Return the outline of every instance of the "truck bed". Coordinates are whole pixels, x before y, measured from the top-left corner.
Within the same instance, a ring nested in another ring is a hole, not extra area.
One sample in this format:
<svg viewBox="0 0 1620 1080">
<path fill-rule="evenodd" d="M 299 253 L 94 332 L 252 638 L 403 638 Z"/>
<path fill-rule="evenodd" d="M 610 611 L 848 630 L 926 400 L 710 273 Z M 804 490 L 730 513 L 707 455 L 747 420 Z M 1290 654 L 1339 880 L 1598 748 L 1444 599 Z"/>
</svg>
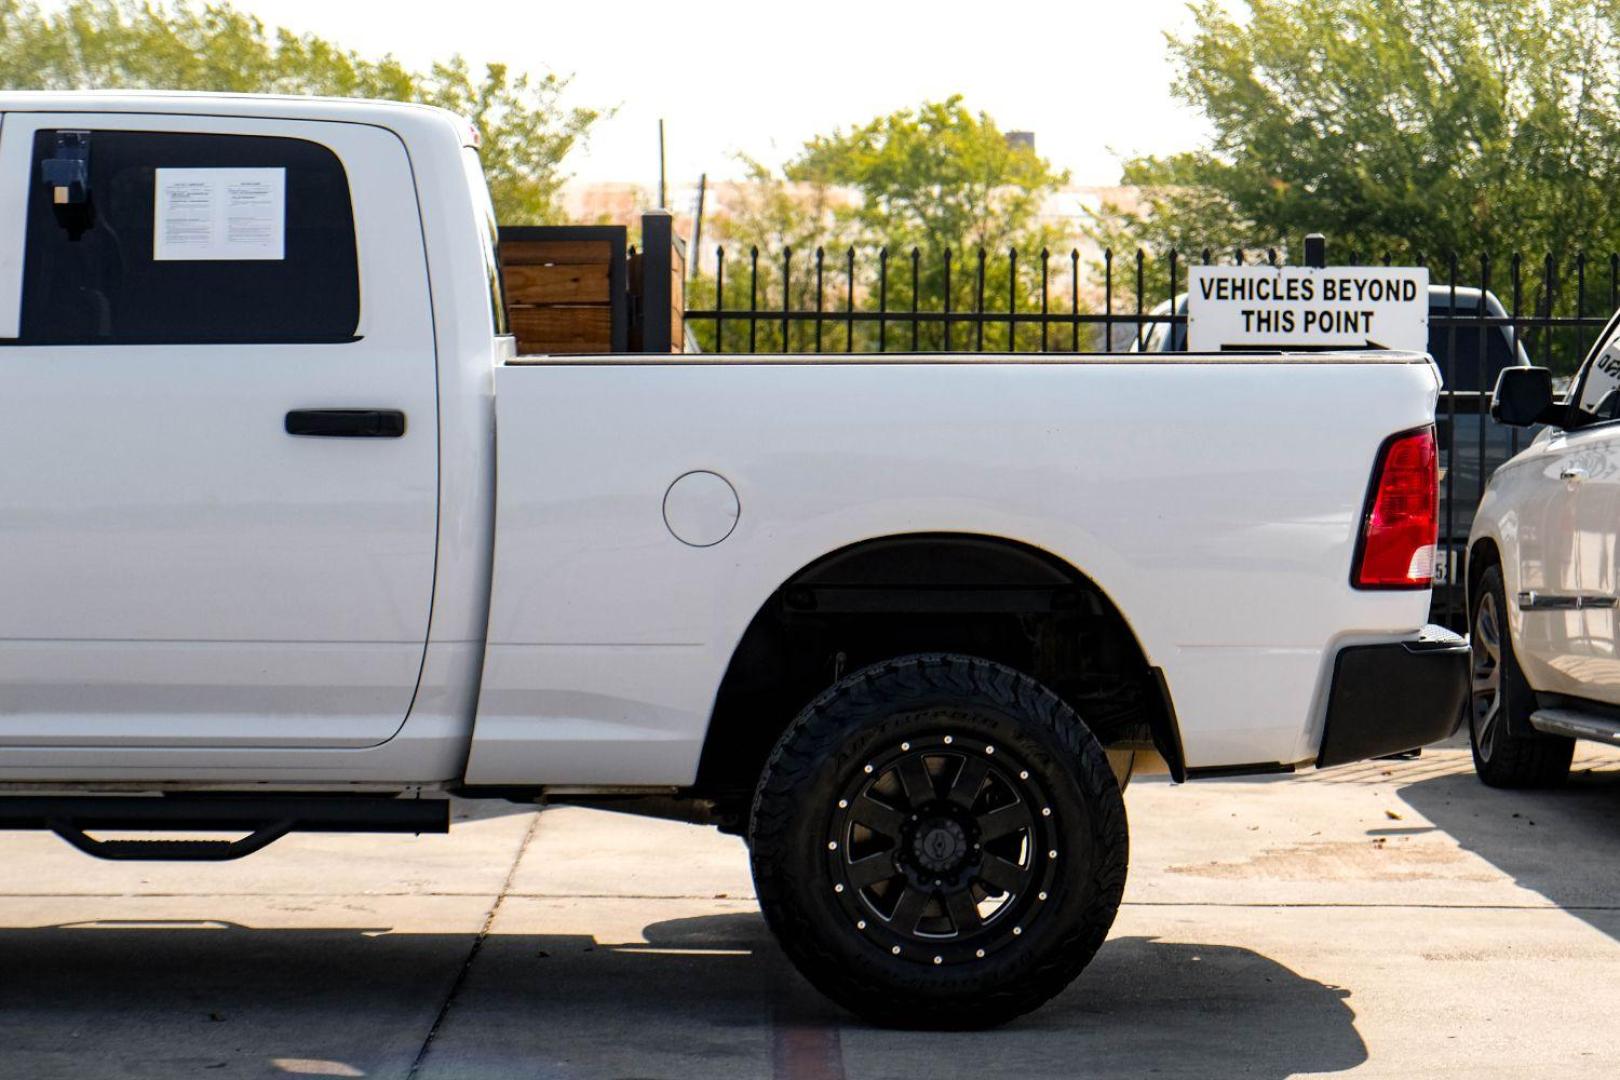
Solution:
<svg viewBox="0 0 1620 1080">
<path fill-rule="evenodd" d="M 484 676 L 468 777 L 470 783 L 685 784 L 693 780 L 716 689 L 744 632 L 765 601 L 796 572 L 842 547 L 879 537 L 945 533 L 1001 536 L 1059 557 L 1098 585 L 1119 609 L 1170 687 L 1189 767 L 1306 761 L 1316 754 L 1330 662 L 1343 643 L 1414 632 L 1427 618 L 1428 591 L 1366 592 L 1350 588 L 1349 572 L 1374 459 L 1388 435 L 1432 423 L 1439 379 L 1421 353 L 1194 354 L 1174 359 L 1089 355 L 591 356 L 523 357 L 497 368 L 498 479 L 495 572 Z M 700 547 L 676 540 L 666 519 L 675 481 L 698 472 L 723 476 L 741 510 L 724 540 Z"/>
</svg>

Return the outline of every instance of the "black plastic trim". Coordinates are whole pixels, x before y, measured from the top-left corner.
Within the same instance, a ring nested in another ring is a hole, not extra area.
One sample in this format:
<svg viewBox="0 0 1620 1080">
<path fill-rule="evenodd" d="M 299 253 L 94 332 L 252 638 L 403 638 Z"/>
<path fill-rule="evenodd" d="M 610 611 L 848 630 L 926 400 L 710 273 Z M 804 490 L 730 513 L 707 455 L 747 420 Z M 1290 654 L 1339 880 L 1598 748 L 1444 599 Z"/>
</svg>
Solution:
<svg viewBox="0 0 1620 1080">
<path fill-rule="evenodd" d="M 1469 697 L 1469 646 L 1465 638 L 1441 627 L 1428 626 L 1416 640 L 1345 647 L 1336 658 L 1317 767 L 1325 767 L 1396 754 L 1448 738 L 1459 729 Z"/>
<path fill-rule="evenodd" d="M 1276 762 L 1266 762 L 1220 766 L 1198 767 L 1186 769 L 1186 777 L 1192 780 L 1265 775 L 1292 774 L 1295 770 L 1295 765 Z"/>
<path fill-rule="evenodd" d="M 404 435 L 406 428 L 405 414 L 401 410 L 385 409 L 364 409 L 325 408 L 321 409 L 295 409 L 285 413 L 284 430 L 289 435 L 311 437 L 369 438 L 398 438 Z"/>
<path fill-rule="evenodd" d="M 1185 756 L 1178 719 L 1171 694 L 1162 668 L 1151 666 L 1149 670 L 1161 698 L 1164 716 L 1168 723 L 1169 730 L 1165 732 L 1153 732 L 1157 743 L 1162 735 L 1158 748 L 1165 761 L 1172 780 L 1177 783 L 1185 783 L 1194 772 L 1185 765 Z"/>
</svg>

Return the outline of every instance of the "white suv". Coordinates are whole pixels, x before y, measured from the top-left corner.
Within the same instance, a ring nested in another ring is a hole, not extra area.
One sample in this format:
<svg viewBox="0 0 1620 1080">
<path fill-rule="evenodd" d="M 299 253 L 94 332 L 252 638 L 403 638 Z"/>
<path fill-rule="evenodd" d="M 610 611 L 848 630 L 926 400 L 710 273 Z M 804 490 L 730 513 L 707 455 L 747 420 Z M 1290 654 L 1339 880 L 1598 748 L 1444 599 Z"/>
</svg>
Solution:
<svg viewBox="0 0 1620 1080">
<path fill-rule="evenodd" d="M 1499 468 L 1487 487 L 1469 538 L 1468 583 L 1472 654 L 1471 740 L 1477 773 L 1488 784 L 1509 788 L 1557 784 L 1567 776 L 1576 738 L 1620 745 L 1620 635 L 1617 630 L 1620 571 L 1620 314 L 1616 314 L 1585 361 L 1565 402 L 1555 402 L 1550 372 L 1545 368 L 1511 367 L 1500 372 L 1491 413 L 1500 422 L 1516 426 L 1547 425 L 1526 449 Z"/>
</svg>

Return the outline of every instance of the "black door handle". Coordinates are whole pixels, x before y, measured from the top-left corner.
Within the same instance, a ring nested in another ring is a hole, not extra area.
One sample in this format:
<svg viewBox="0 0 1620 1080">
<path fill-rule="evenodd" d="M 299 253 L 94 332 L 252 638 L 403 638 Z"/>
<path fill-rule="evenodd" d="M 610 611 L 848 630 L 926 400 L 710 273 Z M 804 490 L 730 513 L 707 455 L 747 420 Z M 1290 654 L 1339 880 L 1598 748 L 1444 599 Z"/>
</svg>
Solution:
<svg viewBox="0 0 1620 1080">
<path fill-rule="evenodd" d="M 351 409 L 299 409 L 289 411 L 285 417 L 285 430 L 288 435 L 326 437 L 397 438 L 403 436 L 405 429 L 405 414 L 399 410 Z"/>
</svg>

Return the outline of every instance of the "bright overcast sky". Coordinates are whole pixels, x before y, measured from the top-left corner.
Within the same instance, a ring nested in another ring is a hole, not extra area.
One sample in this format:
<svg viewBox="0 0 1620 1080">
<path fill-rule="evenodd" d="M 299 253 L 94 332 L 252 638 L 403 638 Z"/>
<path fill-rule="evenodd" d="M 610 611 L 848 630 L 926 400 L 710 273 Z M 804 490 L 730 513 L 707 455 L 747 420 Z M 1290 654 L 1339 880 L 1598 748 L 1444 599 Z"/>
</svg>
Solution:
<svg viewBox="0 0 1620 1080">
<path fill-rule="evenodd" d="M 235 0 L 270 23 L 316 33 L 368 54 L 389 52 L 414 65 L 457 51 L 474 61 L 503 60 L 516 67 L 572 75 L 571 102 L 618 108 L 568 164 L 580 180 L 656 183 L 656 124 L 666 119 L 670 182 L 736 175 L 739 151 L 778 165 L 811 135 L 960 91 L 971 107 L 989 112 L 1004 129 L 1034 130 L 1039 151 L 1085 186 L 1116 183 L 1121 156 L 1188 148 L 1203 139 L 1204 123 L 1170 96 L 1164 32 L 1186 26 L 1186 0 L 1039 0 L 1029 3 L 886 0 L 818 0 L 789 4 L 719 0 L 695 4 L 458 0 L 448 5 L 416 5 L 390 0 Z"/>
</svg>

